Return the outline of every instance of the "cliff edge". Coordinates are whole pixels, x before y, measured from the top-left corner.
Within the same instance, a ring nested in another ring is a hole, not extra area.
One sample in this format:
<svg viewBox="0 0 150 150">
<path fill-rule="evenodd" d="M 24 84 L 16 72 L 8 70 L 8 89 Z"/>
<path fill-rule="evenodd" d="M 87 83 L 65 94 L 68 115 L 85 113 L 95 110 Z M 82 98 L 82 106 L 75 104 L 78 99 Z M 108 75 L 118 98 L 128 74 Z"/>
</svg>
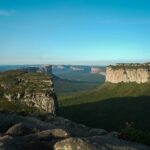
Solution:
<svg viewBox="0 0 150 150">
<path fill-rule="evenodd" d="M 143 64 L 117 64 L 116 66 L 112 66 L 112 65 L 107 67 L 106 70 L 106 82 L 117 83 L 123 82 L 126 83 L 132 82 L 141 83 L 145 83 L 150 82 L 150 63 L 147 63 Z"/>
<path fill-rule="evenodd" d="M 13 71 L 9 71 L 1 73 L 0 74 L 0 99 L 6 100 L 8 101 L 19 102 L 27 104 L 29 106 L 37 107 L 38 108 L 47 112 L 54 114 L 56 113 L 57 105 L 57 99 L 54 90 L 52 78 L 50 75 L 45 74 L 38 72 L 29 72 L 20 70 L 17 70 Z"/>
</svg>

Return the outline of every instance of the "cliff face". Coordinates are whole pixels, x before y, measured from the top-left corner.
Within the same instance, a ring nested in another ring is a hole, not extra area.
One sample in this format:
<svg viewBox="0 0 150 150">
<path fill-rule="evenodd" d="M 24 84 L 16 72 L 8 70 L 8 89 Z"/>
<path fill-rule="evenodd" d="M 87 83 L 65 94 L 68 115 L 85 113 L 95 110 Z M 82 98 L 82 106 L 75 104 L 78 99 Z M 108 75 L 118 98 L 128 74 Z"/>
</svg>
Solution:
<svg viewBox="0 0 150 150">
<path fill-rule="evenodd" d="M 41 73 L 34 73 L 22 71 L 16 70 L 18 71 L 9 71 L 1 73 L 0 74 L 0 99 L 9 100 L 7 101 L 21 102 L 26 104 L 30 106 L 34 106 L 42 110 L 44 110 L 50 113 L 51 113 L 55 114 L 57 107 L 57 101 L 54 90 L 52 78 L 48 75 Z"/>
<path fill-rule="evenodd" d="M 108 66 L 106 69 L 106 82 L 116 83 L 125 82 L 132 82 L 141 83 L 145 83 L 150 81 L 150 65 L 148 64 L 118 64 L 115 66 Z"/>
</svg>

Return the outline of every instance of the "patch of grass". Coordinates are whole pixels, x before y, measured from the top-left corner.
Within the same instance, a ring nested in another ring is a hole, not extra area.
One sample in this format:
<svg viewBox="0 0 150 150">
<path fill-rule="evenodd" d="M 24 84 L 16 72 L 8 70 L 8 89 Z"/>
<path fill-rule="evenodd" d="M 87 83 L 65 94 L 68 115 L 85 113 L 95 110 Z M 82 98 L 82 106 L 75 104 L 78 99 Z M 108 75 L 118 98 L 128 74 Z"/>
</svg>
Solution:
<svg viewBox="0 0 150 150">
<path fill-rule="evenodd" d="M 63 79 L 57 78 L 58 79 L 54 79 L 54 84 L 56 93 L 58 96 L 58 97 L 70 94 L 73 94 L 78 92 L 87 90 L 92 89 L 97 87 L 100 83 L 93 82 L 73 81 Z"/>
<path fill-rule="evenodd" d="M 50 81 L 51 77 L 51 76 L 40 73 L 29 73 L 24 71 L 16 70 L 10 70 L 12 71 L 0 72 L 0 98 L 5 98 L 5 95 L 9 95 L 14 96 L 18 94 L 19 94 L 23 95 L 26 91 L 27 92 L 31 94 L 35 92 L 35 93 L 40 92 L 42 92 L 46 90 L 49 90 L 49 83 L 47 82 L 42 82 L 45 81 Z"/>
<path fill-rule="evenodd" d="M 65 79 L 75 81 L 93 82 L 104 82 L 105 80 L 105 76 L 100 74 L 95 74 L 91 73 L 91 70 L 92 66 L 72 66 L 69 65 L 65 66 L 67 65 L 63 66 L 62 67 L 64 68 L 53 67 L 53 73 L 57 76 L 63 79 Z M 104 73 L 106 69 L 104 66 L 93 66 L 94 67 L 98 68 Z M 72 67 L 78 68 L 78 70 L 73 70 L 73 68 Z"/>
<path fill-rule="evenodd" d="M 34 107 L 30 107 L 23 103 L 15 102 L 17 101 L 13 102 L 10 102 L 6 100 L 2 99 L 4 100 L 0 100 L 0 111 L 3 112 L 18 113 L 16 114 L 22 115 L 37 114 L 44 113 L 44 111 L 42 111 Z"/>
<path fill-rule="evenodd" d="M 121 130 L 120 134 L 120 138 L 125 139 L 123 140 L 135 141 L 133 142 L 141 143 L 145 144 L 150 145 L 150 131 L 144 130 L 142 130 L 135 128 L 136 127 L 132 124 L 128 124 L 125 128 Z"/>
<path fill-rule="evenodd" d="M 138 128 L 150 130 L 150 122 L 149 118 L 150 110 L 149 108 L 150 104 L 150 98 L 149 96 L 145 97 L 143 96 L 141 97 L 123 97 L 125 98 L 118 97 L 95 102 L 85 103 L 77 105 L 60 106 L 60 114 L 64 117 L 68 118 L 73 121 L 87 125 L 91 127 L 101 128 L 105 129 L 109 131 L 120 131 L 124 126 L 125 122 L 129 121 L 130 122 L 135 122 Z"/>
<path fill-rule="evenodd" d="M 104 84 L 94 89 L 76 93 L 74 94 L 69 94 L 66 96 L 62 96 L 59 98 L 59 102 L 60 106 L 76 105 L 85 103 L 94 102 L 100 101 L 112 98 L 121 97 L 131 97 L 146 96 L 150 96 L 150 84 L 148 83 L 141 84 L 133 83 L 122 83 L 116 84 L 108 83 L 104 83 Z"/>
<path fill-rule="evenodd" d="M 79 71 L 73 71 L 69 70 L 68 72 L 56 73 L 57 76 L 63 79 L 75 81 L 86 82 L 91 82 L 100 83 L 105 81 L 105 76 L 100 74 L 94 74 L 90 73 L 90 70 L 89 72 Z"/>
<path fill-rule="evenodd" d="M 116 66 L 110 65 L 109 67 L 113 68 L 114 70 L 123 69 L 121 68 L 128 69 L 149 69 L 149 65 L 148 64 L 146 65 L 140 64 L 136 65 L 132 64 L 122 64 L 120 65 L 114 65 Z"/>
<path fill-rule="evenodd" d="M 82 123 L 89 126 L 94 127 L 103 128 L 109 131 L 115 130 L 116 131 L 120 131 L 124 126 L 125 122 L 129 121 L 132 122 L 132 121 L 136 123 L 139 129 L 144 129 L 150 130 L 150 122 L 148 114 L 150 114 L 150 108 L 149 110 L 150 102 L 150 84 L 143 84 L 129 83 L 125 84 L 125 83 L 116 84 L 106 83 L 101 86 L 96 88 L 97 89 L 90 90 L 76 94 L 68 95 L 70 96 L 63 96 L 59 98 L 60 112 L 61 115 L 79 123 Z"/>
</svg>

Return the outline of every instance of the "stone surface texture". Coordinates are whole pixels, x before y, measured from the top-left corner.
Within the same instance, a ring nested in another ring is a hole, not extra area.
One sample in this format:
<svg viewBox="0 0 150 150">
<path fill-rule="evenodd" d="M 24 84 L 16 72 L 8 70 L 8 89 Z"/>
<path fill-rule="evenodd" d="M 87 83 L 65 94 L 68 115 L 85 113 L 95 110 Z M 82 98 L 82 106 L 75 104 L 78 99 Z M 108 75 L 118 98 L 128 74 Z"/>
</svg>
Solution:
<svg viewBox="0 0 150 150">
<path fill-rule="evenodd" d="M 102 129 L 93 129 L 83 125 L 72 122 L 70 120 L 60 117 L 55 117 L 51 119 L 46 120 L 41 117 L 35 116 L 22 116 L 10 113 L 0 112 L 0 150 L 27 150 L 25 149 L 32 150 L 88 150 L 150 150 L 150 147 L 148 146 L 132 142 L 122 140 L 108 132 Z"/>
<path fill-rule="evenodd" d="M 106 82 L 116 83 L 120 83 L 122 82 L 127 83 L 132 82 L 141 83 L 145 83 L 150 82 L 150 65 L 148 64 L 118 64 L 115 66 L 108 66 L 106 69 Z"/>
<path fill-rule="evenodd" d="M 54 89 L 52 77 L 50 73 L 51 70 L 49 66 L 46 72 L 36 72 L 38 71 L 32 68 L 24 70 L 17 70 L 4 72 L 0 73 L 0 89 L 1 95 L 0 93 L 0 98 L 8 101 L 19 102 L 21 102 L 26 104 L 29 106 L 37 107 L 38 108 L 47 112 L 54 114 L 56 113 L 57 105 L 57 98 L 55 94 Z M 47 72 L 48 70 L 49 72 L 49 73 Z"/>
</svg>

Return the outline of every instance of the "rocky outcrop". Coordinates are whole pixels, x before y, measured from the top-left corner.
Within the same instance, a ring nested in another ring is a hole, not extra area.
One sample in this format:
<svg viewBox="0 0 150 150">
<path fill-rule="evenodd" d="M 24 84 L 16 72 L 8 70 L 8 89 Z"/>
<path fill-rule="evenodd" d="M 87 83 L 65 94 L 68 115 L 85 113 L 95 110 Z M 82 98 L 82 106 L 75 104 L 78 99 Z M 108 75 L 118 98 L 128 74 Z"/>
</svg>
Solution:
<svg viewBox="0 0 150 150">
<path fill-rule="evenodd" d="M 15 136 L 21 136 L 31 133 L 31 132 L 30 128 L 29 128 L 22 123 L 17 123 L 19 124 L 16 124 L 8 129 L 6 132 L 6 135 Z"/>
<path fill-rule="evenodd" d="M 27 116 L 23 116 L 10 112 L 9 113 L 4 110 L 0 110 L 0 150 L 34 150 L 73 150 L 149 150 L 150 148 L 149 146 L 144 145 L 126 141 L 119 139 L 119 133 L 115 132 L 109 133 L 103 129 L 93 129 L 81 124 L 74 123 L 67 119 L 53 115 L 56 111 L 57 107 L 57 101 L 54 90 L 53 85 L 52 77 L 42 72 L 32 71 L 11 71 L 0 73 L 0 100 L 6 100 L 15 102 L 24 103 L 30 106 L 34 106 L 49 113 L 44 114 L 38 113 L 30 114 Z"/>
<path fill-rule="evenodd" d="M 125 83 L 130 82 L 143 83 L 150 82 L 150 64 L 148 63 L 144 64 L 118 64 L 115 66 L 108 66 L 106 69 L 106 82 L 116 83 L 125 82 Z"/>
<path fill-rule="evenodd" d="M 105 75 L 105 68 L 103 67 L 91 67 L 91 73 L 94 74 L 98 74 Z"/>
<path fill-rule="evenodd" d="M 44 122 L 41 116 L 27 116 L 25 117 L 10 113 L 0 113 L 0 150 L 27 150 L 25 149 L 31 150 L 35 149 L 36 150 L 149 150 L 150 147 L 132 142 L 125 141 L 120 139 L 112 134 L 107 132 L 102 129 L 92 129 L 83 125 L 72 122 L 67 119 L 60 117 L 54 117 L 49 115 L 47 119 L 44 117 Z"/>
<path fill-rule="evenodd" d="M 1 91 L 0 97 L 1 99 L 15 102 L 19 102 L 27 104 L 29 106 L 31 106 L 39 108 L 41 110 L 43 110 L 53 114 L 55 114 L 57 107 L 57 99 L 54 90 L 52 78 L 50 75 L 45 74 L 38 72 L 35 73 L 30 71 L 30 72 L 15 70 L 17 71 L 9 71 L 1 73 L 0 74 L 1 78 L 0 79 L 0 93 Z"/>
<path fill-rule="evenodd" d="M 96 150 L 96 147 L 95 147 L 89 143 L 90 142 L 84 140 L 80 138 L 70 138 L 63 140 L 59 142 L 58 142 L 54 145 L 54 149 L 57 150 L 63 149 L 64 150 Z"/>
</svg>

